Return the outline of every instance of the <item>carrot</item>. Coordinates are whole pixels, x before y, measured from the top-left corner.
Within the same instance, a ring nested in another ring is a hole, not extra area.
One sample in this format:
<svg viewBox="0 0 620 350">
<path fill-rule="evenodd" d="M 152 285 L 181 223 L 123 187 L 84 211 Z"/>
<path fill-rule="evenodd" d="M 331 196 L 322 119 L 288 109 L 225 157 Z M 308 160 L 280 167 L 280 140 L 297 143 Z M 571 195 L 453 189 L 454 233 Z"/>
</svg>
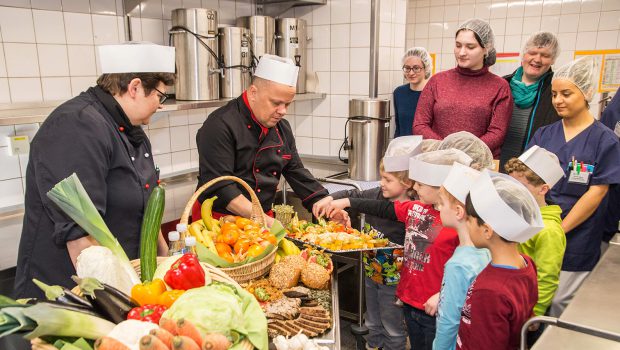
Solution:
<svg viewBox="0 0 620 350">
<path fill-rule="evenodd" d="M 130 348 L 116 339 L 104 336 L 96 340 L 94 347 L 95 350 L 130 350 Z"/>
<path fill-rule="evenodd" d="M 176 323 L 174 320 L 165 318 L 161 318 L 159 324 L 159 326 L 167 331 L 173 335 L 178 335 L 178 333 Z"/>
<path fill-rule="evenodd" d="M 177 328 L 178 335 L 183 336 L 187 336 L 193 340 L 199 345 L 203 343 L 203 338 L 200 332 L 196 327 L 190 320 L 186 319 L 179 319 L 176 324 Z"/>
<path fill-rule="evenodd" d="M 190 338 L 186 336 L 175 336 L 172 341 L 172 350 L 201 350 L 199 345 L 193 340 Z"/>
<path fill-rule="evenodd" d="M 150 335 L 146 335 L 141 338 L 139 344 L 139 350 L 169 350 L 165 343 L 155 336 Z"/>
<path fill-rule="evenodd" d="M 152 329 L 149 334 L 155 336 L 165 344 L 169 349 L 172 348 L 172 339 L 174 335 L 170 333 L 170 332 L 163 328 L 159 328 L 155 329 Z"/>
<path fill-rule="evenodd" d="M 229 340 L 225 335 L 218 333 L 210 333 L 203 338 L 205 339 L 201 350 L 224 350 L 229 349 L 232 345 Z"/>
</svg>

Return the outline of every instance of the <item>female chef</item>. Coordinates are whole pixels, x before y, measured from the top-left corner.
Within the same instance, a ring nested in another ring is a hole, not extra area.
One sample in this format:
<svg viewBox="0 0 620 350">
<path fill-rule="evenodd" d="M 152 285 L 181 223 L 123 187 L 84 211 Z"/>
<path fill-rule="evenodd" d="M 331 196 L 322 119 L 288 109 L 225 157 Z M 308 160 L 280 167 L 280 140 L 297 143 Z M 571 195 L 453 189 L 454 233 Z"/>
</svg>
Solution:
<svg viewBox="0 0 620 350">
<path fill-rule="evenodd" d="M 16 297 L 43 297 L 43 293 L 31 282 L 34 277 L 48 284 L 71 288 L 74 284 L 70 277 L 76 273 L 75 265 L 77 257 L 82 250 L 96 243 L 86 232 L 62 212 L 46 197 L 46 193 L 57 183 L 73 173 L 77 174 L 94 204 L 130 259 L 138 258 L 142 217 L 149 195 L 158 182 L 158 172 L 153 162 L 151 145 L 141 126 L 147 124 L 166 98 L 165 87 L 174 84 L 175 58 L 174 48 L 151 44 L 126 43 L 128 44 L 100 46 L 97 50 L 102 73 L 95 86 L 66 102 L 53 111 L 41 126 L 31 143 L 26 178 L 25 215 L 18 255 L 15 289 Z M 158 252 L 166 254 L 167 247 L 160 232 Z"/>
<path fill-rule="evenodd" d="M 595 77 L 597 69 L 595 61 L 588 56 L 569 63 L 556 71 L 552 81 L 552 102 L 561 120 L 540 129 L 536 132 L 528 146 L 537 145 L 557 154 L 566 175 L 550 190 L 550 199 L 562 208 L 562 225 L 567 237 L 567 245 L 560 276 L 559 286 L 550 310 L 552 316 L 559 316 L 581 284 L 599 260 L 603 225 L 602 219 L 606 213 L 607 203 L 607 194 L 610 186 L 620 183 L 620 145 L 617 136 L 608 128 L 594 118 L 589 110 L 589 104 L 595 92 L 597 84 Z"/>
</svg>

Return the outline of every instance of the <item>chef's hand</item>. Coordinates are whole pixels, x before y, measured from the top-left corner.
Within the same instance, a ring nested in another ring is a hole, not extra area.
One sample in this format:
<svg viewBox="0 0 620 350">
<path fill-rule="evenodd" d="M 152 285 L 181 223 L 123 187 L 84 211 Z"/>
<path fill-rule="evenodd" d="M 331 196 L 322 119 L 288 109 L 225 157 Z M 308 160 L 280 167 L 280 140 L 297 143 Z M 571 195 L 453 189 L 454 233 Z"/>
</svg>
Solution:
<svg viewBox="0 0 620 350">
<path fill-rule="evenodd" d="M 312 208 L 312 212 L 314 216 L 318 219 L 325 215 L 328 208 L 330 204 L 334 199 L 330 196 L 326 196 L 320 200 L 315 203 Z"/>
<path fill-rule="evenodd" d="M 345 225 L 345 227 L 349 227 L 351 226 L 351 222 L 350 218 L 348 214 L 345 210 L 336 210 L 338 211 L 333 211 L 330 216 L 328 216 L 330 219 L 340 224 Z"/>
<path fill-rule="evenodd" d="M 264 216 L 265 224 L 267 228 L 271 228 L 275 220 L 273 217 L 267 216 L 269 215 L 264 214 Z"/>
<path fill-rule="evenodd" d="M 437 312 L 439 299 L 439 293 L 436 293 L 436 294 L 430 297 L 423 306 L 424 306 L 425 310 L 426 313 L 431 316 L 435 316 Z"/>
</svg>

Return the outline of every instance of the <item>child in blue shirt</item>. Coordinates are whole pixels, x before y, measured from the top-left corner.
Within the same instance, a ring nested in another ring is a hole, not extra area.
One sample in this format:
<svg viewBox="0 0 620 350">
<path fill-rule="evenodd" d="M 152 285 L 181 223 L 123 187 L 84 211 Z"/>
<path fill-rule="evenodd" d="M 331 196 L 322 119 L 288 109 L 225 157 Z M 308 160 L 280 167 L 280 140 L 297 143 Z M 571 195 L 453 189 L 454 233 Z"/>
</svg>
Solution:
<svg viewBox="0 0 620 350">
<path fill-rule="evenodd" d="M 455 250 L 453 256 L 445 263 L 442 285 L 440 293 L 435 338 L 432 345 L 434 350 L 455 348 L 459 325 L 461 317 L 461 312 L 467 291 L 471 283 L 490 261 L 490 255 L 487 249 L 479 249 L 475 247 L 470 238 L 467 228 L 467 216 L 464 203 L 470 187 L 480 174 L 478 171 L 458 163 L 454 163 L 450 172 L 440 189 L 440 213 L 443 226 L 456 229 L 459 237 L 459 245 Z"/>
</svg>

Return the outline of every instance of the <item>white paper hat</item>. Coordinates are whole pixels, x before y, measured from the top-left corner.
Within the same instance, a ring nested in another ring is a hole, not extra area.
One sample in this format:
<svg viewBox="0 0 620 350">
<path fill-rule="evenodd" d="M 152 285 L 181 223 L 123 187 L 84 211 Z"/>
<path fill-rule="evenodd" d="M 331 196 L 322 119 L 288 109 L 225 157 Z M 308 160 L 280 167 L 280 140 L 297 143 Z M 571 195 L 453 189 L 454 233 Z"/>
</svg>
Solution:
<svg viewBox="0 0 620 350">
<path fill-rule="evenodd" d="M 295 87 L 297 82 L 299 67 L 295 65 L 291 59 L 273 55 L 265 54 L 267 55 L 262 56 L 255 71 L 254 75 L 261 78 L 285 85 Z"/>
<path fill-rule="evenodd" d="M 421 153 L 422 136 L 416 135 L 410 136 L 403 136 L 393 139 L 388 145 L 383 161 L 384 168 L 386 172 L 406 171 L 409 167 L 409 159 L 417 154 Z"/>
<path fill-rule="evenodd" d="M 554 154 L 541 147 L 535 145 L 521 155 L 518 159 L 524 163 L 528 167 L 537 175 L 544 180 L 546 184 L 552 187 L 564 176 L 564 171 L 560 165 L 558 157 Z"/>
<path fill-rule="evenodd" d="M 117 73 L 175 73 L 175 47 L 158 45 L 146 42 L 127 42 L 127 43 L 111 45 L 103 45 L 97 47 L 98 59 L 102 74 Z"/>
<path fill-rule="evenodd" d="M 434 186 L 438 187 L 442 185 L 449 173 L 453 163 L 457 162 L 468 166 L 472 160 L 470 156 L 459 150 L 451 149 L 445 150 L 438 150 L 419 154 L 410 159 L 409 164 L 409 178 L 413 180 L 430 186 Z"/>
<path fill-rule="evenodd" d="M 471 187 L 470 192 L 470 198 L 476 212 L 485 222 L 489 224 L 498 235 L 509 241 L 523 243 L 530 239 L 544 227 L 539 207 L 531 193 L 520 183 L 508 175 L 497 173 L 492 173 L 485 169 Z"/>
<path fill-rule="evenodd" d="M 468 166 L 455 162 L 452 166 L 447 176 L 442 185 L 449 193 L 462 203 L 465 203 L 467 195 L 469 192 L 472 185 L 480 175 L 480 172 Z"/>
</svg>

